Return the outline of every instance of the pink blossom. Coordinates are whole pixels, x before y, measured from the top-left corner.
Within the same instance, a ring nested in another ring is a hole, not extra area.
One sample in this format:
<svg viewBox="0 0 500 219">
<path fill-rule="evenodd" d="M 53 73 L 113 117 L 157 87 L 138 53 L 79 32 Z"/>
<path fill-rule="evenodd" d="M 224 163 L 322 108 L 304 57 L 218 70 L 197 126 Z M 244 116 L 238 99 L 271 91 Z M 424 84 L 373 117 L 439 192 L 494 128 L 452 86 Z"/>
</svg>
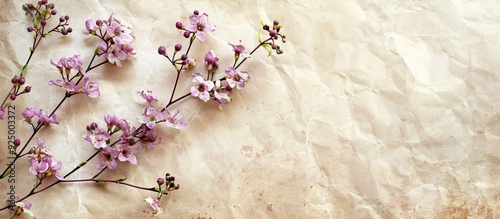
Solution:
<svg viewBox="0 0 500 219">
<path fill-rule="evenodd" d="M 140 92 L 140 96 L 149 103 L 154 102 L 158 100 L 158 96 L 152 91 L 150 90 L 146 90 L 148 91 L 142 91 Z"/>
<path fill-rule="evenodd" d="M 95 35 L 98 28 L 99 28 L 93 21 L 89 19 L 88 21 L 87 19 L 85 23 L 86 29 L 83 33 L 87 35 L 90 34 Z"/>
<path fill-rule="evenodd" d="M 110 63 L 113 64 L 118 65 L 116 66 L 121 67 L 121 61 L 125 60 L 130 56 L 128 55 L 132 55 L 136 54 L 132 47 L 128 44 L 111 44 L 109 48 L 104 54 L 105 58 L 107 58 Z M 101 47 L 100 45 L 100 50 L 102 50 Z"/>
<path fill-rule="evenodd" d="M 236 85 L 238 89 L 243 89 L 245 86 L 246 82 L 249 78 L 248 72 L 244 71 L 236 72 L 236 70 L 234 68 L 230 67 L 228 67 L 225 72 L 228 76 L 226 79 L 230 87 L 233 88 L 234 88 Z"/>
<path fill-rule="evenodd" d="M 154 199 L 150 197 L 148 197 L 144 200 L 149 204 L 149 210 L 152 212 L 153 216 L 156 216 L 162 213 L 162 209 L 159 205 L 160 198 Z"/>
<path fill-rule="evenodd" d="M 146 130 L 148 129 L 144 126 L 143 125 L 142 130 L 143 136 L 138 136 L 142 138 L 140 140 L 141 144 L 146 146 L 151 150 L 155 148 L 155 145 L 159 144 L 162 142 L 162 138 L 157 135 L 156 130 L 157 129 Z"/>
<path fill-rule="evenodd" d="M 19 207 L 21 210 L 21 212 L 23 212 L 31 216 L 32 217 L 34 217 L 34 213 L 30 210 L 31 206 L 31 203 L 27 202 L 16 202 L 15 205 Z M 16 214 L 18 211 L 19 210 L 16 210 Z M 20 215 L 20 212 L 19 213 Z"/>
<path fill-rule="evenodd" d="M 152 129 L 154 128 L 156 123 L 162 121 L 166 119 L 165 115 L 153 105 L 152 104 L 148 104 L 143 111 L 143 115 L 140 117 L 139 122 L 140 122 L 147 125 L 148 128 Z"/>
<path fill-rule="evenodd" d="M 30 172 L 37 176 L 41 179 L 51 175 L 56 175 L 57 178 L 62 179 L 63 177 L 56 172 L 61 168 L 62 164 L 60 161 L 54 162 L 51 158 L 51 157 L 46 156 L 46 157 L 38 159 L 37 158 L 33 158 L 29 160 L 31 162 L 32 166 L 31 168 L 30 166 Z"/>
<path fill-rule="evenodd" d="M 77 90 L 79 90 L 78 89 L 75 84 L 75 83 L 70 81 L 66 81 L 66 78 L 64 78 L 64 80 L 59 79 L 57 80 L 49 80 L 48 84 L 52 86 L 58 86 L 63 88 L 67 91 L 69 92 L 73 92 Z"/>
<path fill-rule="evenodd" d="M 94 98 L 98 97 L 100 94 L 99 88 L 97 82 L 91 81 L 89 81 L 89 77 L 84 77 L 83 82 L 83 93 L 84 93 L 89 96 L 89 97 Z"/>
<path fill-rule="evenodd" d="M 178 129 L 182 129 L 186 127 L 186 125 L 185 123 L 181 121 L 176 118 L 177 117 L 180 119 L 182 117 L 182 113 L 179 108 L 178 108 L 174 114 L 172 114 L 168 111 L 167 110 L 167 115 L 166 124 L 167 126 L 172 127 Z"/>
<path fill-rule="evenodd" d="M 250 58 L 250 54 L 248 52 L 244 52 L 245 48 L 244 46 L 240 45 L 236 45 L 229 43 L 229 46 L 230 44 L 233 48 L 234 53 L 235 51 L 235 59 L 238 60 L 240 55 L 240 54 L 244 56 L 246 58 Z"/>
<path fill-rule="evenodd" d="M 190 32 L 192 33 L 196 33 L 196 37 L 198 38 L 200 42 L 204 42 L 206 38 L 206 32 L 211 32 L 215 31 L 216 27 L 215 25 L 208 23 L 208 14 L 204 13 L 200 16 L 201 15 L 196 15 L 194 14 L 189 17 L 191 23 L 187 25 L 186 25 L 185 29 Z"/>
<path fill-rule="evenodd" d="M 116 159 L 119 153 L 116 149 L 110 147 L 106 147 L 105 149 L 104 147 L 98 155 L 99 161 L 97 165 L 98 170 L 99 169 L 103 169 L 106 167 L 110 169 L 115 169 L 117 164 L 116 161 Z"/>
<path fill-rule="evenodd" d="M 108 145 L 107 146 L 107 141 L 110 137 L 110 134 L 106 131 L 102 129 L 99 129 L 95 130 L 91 130 L 92 133 L 90 134 L 84 134 L 83 137 L 86 141 L 90 142 L 96 149 L 102 148 L 106 148 Z"/>
<path fill-rule="evenodd" d="M 219 108 L 220 109 L 222 110 L 222 104 L 226 104 L 230 102 L 231 100 L 231 99 L 228 94 L 231 92 L 221 86 L 221 84 L 220 80 L 217 80 L 215 84 L 215 87 L 213 95 L 214 100 L 216 101 Z"/>
<path fill-rule="evenodd" d="M 108 37 L 113 38 L 114 42 L 117 44 L 123 44 L 130 43 L 134 40 L 131 34 L 132 30 L 130 27 L 128 27 L 121 25 L 116 19 L 112 19 L 114 20 L 111 20 L 108 28 L 106 32 Z"/>
<path fill-rule="evenodd" d="M 54 114 L 49 117 L 49 116 L 45 114 L 44 115 L 42 110 L 29 107 L 31 108 L 26 108 L 24 109 L 22 114 L 25 119 L 26 122 L 32 124 L 32 121 L 33 117 L 37 117 L 38 119 L 38 123 L 43 123 L 43 125 L 56 124 L 60 124 L 57 122 L 57 118 L 56 114 Z"/>
<path fill-rule="evenodd" d="M 128 161 L 133 164 L 137 164 L 137 159 L 135 155 L 134 155 L 139 149 L 138 145 L 134 145 L 130 146 L 125 144 L 119 144 L 118 143 L 117 148 L 119 152 L 117 159 L 123 162 L 126 161 Z"/>
<path fill-rule="evenodd" d="M 51 60 L 51 64 L 59 69 L 59 70 L 62 74 L 64 72 L 61 70 L 65 69 L 65 73 L 68 74 L 73 69 L 77 70 L 79 72 L 77 73 L 86 74 L 84 70 L 82 68 L 83 63 L 80 57 L 80 55 L 75 55 L 71 57 L 64 57 L 60 58 L 57 64 L 55 63 Z"/>
<path fill-rule="evenodd" d="M 206 102 L 210 99 L 210 95 L 209 92 L 213 89 L 214 85 L 215 84 L 211 81 L 205 81 L 202 76 L 198 73 L 199 74 L 193 74 L 196 75 L 193 79 L 192 81 L 195 83 L 193 87 L 192 86 L 190 90 L 192 96 L 198 97 L 205 102 Z"/>
<path fill-rule="evenodd" d="M 204 58 L 205 60 L 205 65 L 209 71 L 213 69 L 212 68 L 216 69 L 218 68 L 218 64 L 217 63 L 219 59 L 219 57 L 212 51 L 214 50 L 209 50 L 209 52 L 207 52 Z"/>
</svg>

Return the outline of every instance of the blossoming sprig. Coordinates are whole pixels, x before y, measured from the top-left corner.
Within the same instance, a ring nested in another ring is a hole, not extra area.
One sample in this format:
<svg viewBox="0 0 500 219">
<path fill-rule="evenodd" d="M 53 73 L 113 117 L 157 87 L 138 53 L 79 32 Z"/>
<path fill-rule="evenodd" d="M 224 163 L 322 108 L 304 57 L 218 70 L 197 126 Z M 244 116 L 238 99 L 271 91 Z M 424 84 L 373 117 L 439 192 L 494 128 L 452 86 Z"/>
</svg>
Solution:
<svg viewBox="0 0 500 219">
<path fill-rule="evenodd" d="M 42 127 L 46 126 L 51 123 L 57 124 L 56 116 L 56 112 L 59 108 L 66 100 L 66 99 L 75 94 L 82 93 L 86 94 L 91 97 L 96 97 L 100 94 L 96 83 L 89 80 L 86 76 L 88 72 L 108 62 L 108 60 L 95 65 L 93 65 L 95 59 L 99 54 L 95 52 L 85 71 L 81 67 L 82 63 L 78 56 L 74 56 L 69 58 L 61 58 L 57 64 L 52 62 L 52 63 L 60 72 L 62 80 L 52 80 L 49 84 L 63 87 L 66 91 L 65 95 L 51 113 L 47 115 L 41 113 L 41 110 L 33 108 L 26 110 L 26 115 L 23 114 L 28 123 L 32 125 L 33 129 L 33 132 L 22 148 L 18 152 L 16 151 L 16 155 L 13 160 L 0 175 L 0 179 L 6 178 L 13 169 L 12 165 L 17 161 L 26 149 L 30 142 Z M 120 23 L 115 17 L 111 16 L 105 23 L 112 26 L 115 23 Z M 28 121 L 35 116 L 39 118 L 39 122 L 35 124 L 28 122 Z M 70 78 L 69 75 L 72 70 L 77 70 L 77 74 Z M 108 38 L 108 40 L 112 41 L 120 34 L 116 34 L 112 37 Z M 77 88 L 77 86 L 83 79 L 83 86 Z M 33 50 L 29 57 L 32 58 Z M 129 44 L 125 44 L 122 46 L 130 46 Z M 80 77 L 77 81 L 75 77 Z M 73 82 L 74 77 L 77 82 Z"/>
<path fill-rule="evenodd" d="M 132 28 L 121 24 L 120 20 L 116 16 L 112 15 L 106 20 L 97 20 L 95 23 L 91 20 L 87 20 L 85 23 L 86 27 L 86 31 L 83 33 L 93 35 L 99 38 L 98 46 L 95 52 L 98 56 L 103 56 L 111 63 L 121 67 L 121 61 L 125 60 L 131 55 L 135 55 L 136 53 L 133 48 L 130 44 L 133 40 L 132 32 Z"/>
<path fill-rule="evenodd" d="M 49 19 L 56 15 L 55 4 L 50 3 L 46 0 L 40 0 L 35 7 L 35 5 L 28 3 L 23 5 L 22 7 L 26 14 L 32 18 L 32 25 L 26 28 L 28 32 L 33 32 L 33 43 L 31 47 L 29 47 L 30 54 L 19 75 L 14 75 L 11 81 L 13 85 L 6 95 L 0 106 L 0 120 L 4 119 L 5 109 L 8 100 L 13 101 L 19 96 L 31 92 L 31 86 L 26 86 L 26 75 L 29 63 L 40 43 L 45 37 L 50 36 L 54 32 L 58 32 L 65 36 L 73 31 L 72 30 L 67 21 L 71 18 L 67 15 L 60 17 L 58 25 L 47 31 L 47 23 Z"/>
<path fill-rule="evenodd" d="M 175 177 L 170 175 L 168 172 L 165 177 L 166 178 L 158 178 L 157 181 L 158 187 L 155 187 L 155 190 L 159 192 L 158 193 L 157 197 L 154 199 L 148 196 L 143 200 L 149 204 L 149 209 L 152 214 L 152 218 L 161 214 L 163 210 L 160 206 L 160 201 L 162 197 L 164 194 L 168 194 L 168 192 L 173 191 L 179 189 L 180 185 L 175 183 Z"/>
</svg>

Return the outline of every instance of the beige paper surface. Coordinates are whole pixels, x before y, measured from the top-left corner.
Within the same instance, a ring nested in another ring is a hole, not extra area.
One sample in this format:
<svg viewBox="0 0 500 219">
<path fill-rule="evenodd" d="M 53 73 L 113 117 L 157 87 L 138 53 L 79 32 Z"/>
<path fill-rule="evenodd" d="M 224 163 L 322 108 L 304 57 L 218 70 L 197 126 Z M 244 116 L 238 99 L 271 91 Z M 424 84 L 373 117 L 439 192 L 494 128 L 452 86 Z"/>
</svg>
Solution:
<svg viewBox="0 0 500 219">
<path fill-rule="evenodd" d="M 226 44 L 241 42 L 249 49 L 257 45 L 256 34 L 261 19 L 269 23 L 276 19 L 280 20 L 288 42 L 282 46 L 285 54 L 268 58 L 264 50 L 258 52 L 240 68 L 249 70 L 252 77 L 246 89 L 233 93 L 233 101 L 220 111 L 214 103 L 205 103 L 191 98 L 175 106 L 183 110 L 188 127 L 180 132 L 163 126 L 159 130 L 165 141 L 153 151 L 143 150 L 138 154 L 138 165 L 120 163 L 118 168 L 100 175 L 107 180 L 127 177 L 127 182 L 147 187 L 155 187 L 156 179 L 169 171 L 182 187 L 162 199 L 163 218 L 500 218 L 500 157 L 499 92 L 500 4 L 496 1 L 460 1 L 456 0 L 422 1 L 381 0 L 377 1 L 319 1 L 312 3 L 301 1 L 147 1 L 55 1 L 59 15 L 69 14 L 74 31 L 69 37 L 54 36 L 45 40 L 33 58 L 28 72 L 27 83 L 33 85 L 33 92 L 15 101 L 18 119 L 25 106 L 36 106 L 50 111 L 64 95 L 61 89 L 47 85 L 47 81 L 58 77 L 57 71 L 48 61 L 80 53 L 85 64 L 89 62 L 97 41 L 81 33 L 86 19 L 106 19 L 112 13 L 121 17 L 124 23 L 133 27 L 135 56 L 124 62 L 122 69 L 109 65 L 94 70 L 91 75 L 99 84 L 102 95 L 96 99 L 80 96 L 71 97 L 58 111 L 60 125 L 44 129 L 36 136 L 45 138 L 46 145 L 63 164 L 62 172 L 66 173 L 93 153 L 93 147 L 81 138 L 86 126 L 94 121 L 103 126 L 103 114 L 111 111 L 138 124 L 137 119 L 144 105 L 137 92 L 148 89 L 158 93 L 162 104 L 168 102 L 176 71 L 157 52 L 158 46 L 165 45 L 170 52 L 176 43 L 188 43 L 175 28 L 175 21 L 187 22 L 189 14 L 196 9 L 209 14 L 209 21 L 218 27 L 204 43 L 195 42 L 192 54 L 198 57 L 197 71 L 204 72 L 203 56 L 209 48 L 221 57 L 220 66 L 232 65 L 231 48 Z M 37 218 L 145 218 L 150 216 L 144 198 L 156 194 L 119 185 L 61 184 L 28 199 Z M 18 74 L 28 55 L 31 38 L 25 30 L 28 24 L 18 1 L 7 0 L 0 10 L 0 91 L 3 98 L 13 74 Z M 24 158 L 16 166 L 16 192 L 21 196 L 27 193 L 35 181 Z M 90 178 L 98 172 L 93 161 L 70 178 Z M 7 124 L 1 120 L 2 167 L 6 166 Z M 190 74 L 184 74 L 178 92 L 184 95 L 192 84 Z M 23 140 L 31 134 L 29 125 L 17 122 L 17 134 Z M 2 180 L 0 198 L 5 199 L 9 184 Z M 0 217 L 6 218 L 9 213 L 2 211 Z"/>
</svg>

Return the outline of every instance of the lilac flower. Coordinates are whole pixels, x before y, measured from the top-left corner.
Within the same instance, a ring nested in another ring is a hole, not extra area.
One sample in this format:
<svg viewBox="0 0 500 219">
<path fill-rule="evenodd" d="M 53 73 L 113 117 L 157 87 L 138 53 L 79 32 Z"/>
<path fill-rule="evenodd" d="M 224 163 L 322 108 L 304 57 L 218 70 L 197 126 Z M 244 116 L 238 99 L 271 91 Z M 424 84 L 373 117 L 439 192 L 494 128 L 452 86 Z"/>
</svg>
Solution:
<svg viewBox="0 0 500 219">
<path fill-rule="evenodd" d="M 98 155 L 99 161 L 96 167 L 99 169 L 103 169 L 106 167 L 110 169 L 115 169 L 117 164 L 116 161 L 116 159 L 119 153 L 116 149 L 110 147 L 106 147 L 105 149 L 104 147 Z"/>
<path fill-rule="evenodd" d="M 178 129 L 182 129 L 186 127 L 186 125 L 184 122 L 180 121 L 175 117 L 177 117 L 181 118 L 182 116 L 182 111 L 181 113 L 180 109 L 177 109 L 175 113 L 173 115 L 168 111 L 167 110 L 167 115 L 166 124 L 167 126 L 172 127 Z"/>
<path fill-rule="evenodd" d="M 16 202 L 15 205 L 19 207 L 17 208 L 21 210 L 16 210 L 16 215 L 20 215 L 21 212 L 23 212 L 31 216 L 32 217 L 34 217 L 34 213 L 30 210 L 31 206 L 31 203 L 25 202 L 26 203 L 20 202 Z M 17 212 L 20 211 L 19 213 Z"/>
<path fill-rule="evenodd" d="M 133 145 L 131 146 L 123 144 L 119 144 L 118 143 L 117 148 L 119 152 L 117 159 L 123 162 L 126 161 L 128 161 L 133 164 L 137 164 L 137 159 L 134 153 L 136 153 L 139 149 L 138 145 Z"/>
<path fill-rule="evenodd" d="M 82 68 L 83 63 L 80 57 L 80 55 L 75 55 L 71 57 L 64 57 L 60 58 L 57 64 L 55 63 L 51 60 L 51 64 L 57 68 L 58 68 L 61 73 L 63 73 L 63 69 L 64 69 L 66 74 L 69 75 L 69 72 L 73 69 L 77 70 L 79 74 L 86 74 L 86 73 Z"/>
<path fill-rule="evenodd" d="M 226 104 L 230 102 L 231 100 L 231 99 L 228 94 L 231 92 L 221 86 L 221 84 L 220 80 L 217 80 L 215 84 L 215 88 L 213 93 L 213 97 L 217 104 L 220 110 L 222 110 L 222 104 Z"/>
<path fill-rule="evenodd" d="M 51 158 L 51 157 L 46 156 L 46 157 L 38 159 L 37 158 L 33 158 L 29 160 L 31 162 L 32 166 L 29 170 L 33 174 L 41 179 L 42 179 L 49 176 L 54 175 L 59 179 L 60 179 L 64 178 L 56 172 L 61 168 L 62 164 L 60 161 L 54 162 Z"/>
<path fill-rule="evenodd" d="M 209 52 L 207 52 L 204 58 L 205 60 L 205 65 L 209 71 L 213 69 L 215 69 L 214 70 L 218 68 L 218 64 L 217 63 L 219 59 L 219 57 L 212 51 L 214 50 L 209 50 Z"/>
<path fill-rule="evenodd" d="M 229 43 L 229 46 L 230 44 L 233 48 L 234 53 L 235 51 L 235 60 L 238 60 L 240 55 L 240 54 L 244 56 L 246 58 L 250 58 L 250 54 L 248 52 L 244 52 L 245 48 L 244 46 L 240 45 L 236 45 Z"/>
<path fill-rule="evenodd" d="M 111 20 L 108 28 L 106 32 L 108 37 L 113 38 L 114 42 L 118 44 L 123 44 L 130 43 L 134 40 L 131 34 L 132 30 L 130 27 L 128 27 L 121 25 L 119 21 L 114 17 L 113 16 L 109 18 L 111 19 Z"/>
<path fill-rule="evenodd" d="M 99 27 L 90 19 L 85 22 L 86 30 L 82 32 L 86 35 L 91 34 L 91 35 L 95 35 L 98 28 L 99 30 Z"/>
<path fill-rule="evenodd" d="M 196 37 L 198 38 L 200 42 L 204 42 L 206 38 L 206 32 L 211 32 L 215 31 L 216 27 L 215 25 L 208 23 L 208 15 L 204 12 L 201 16 L 199 15 L 194 14 L 189 17 L 190 19 L 190 24 L 186 25 L 185 30 L 186 30 L 192 33 L 196 33 Z"/>
<path fill-rule="evenodd" d="M 211 81 L 205 81 L 202 76 L 198 73 L 199 74 L 194 73 L 195 76 L 192 81 L 195 83 L 193 87 L 192 86 L 190 90 L 192 96 L 198 97 L 205 102 L 206 102 L 210 99 L 210 95 L 209 92 L 213 89 L 214 85 L 215 84 Z"/>
<path fill-rule="evenodd" d="M 162 142 L 162 138 L 157 135 L 156 130 L 157 129 L 146 130 L 148 129 L 144 126 L 143 125 L 142 130 L 143 136 L 140 136 L 139 135 L 141 144 L 146 146 L 151 150 L 155 148 L 155 145 L 159 144 Z"/>
<path fill-rule="evenodd" d="M 159 205 L 160 198 L 154 199 L 150 197 L 148 197 L 144 200 L 149 204 L 149 208 L 153 215 L 154 216 L 156 216 L 162 213 L 162 209 Z"/>
<path fill-rule="evenodd" d="M 143 115 L 140 117 L 139 122 L 146 125 L 149 129 L 153 129 L 154 128 L 156 123 L 162 121 L 166 119 L 165 115 L 153 105 L 152 104 L 148 104 L 143 111 Z"/>
<path fill-rule="evenodd" d="M 50 117 L 47 115 L 43 114 L 43 111 L 39 109 L 33 108 L 30 107 L 25 109 L 22 114 L 25 119 L 26 122 L 30 124 L 32 124 L 32 121 L 33 117 L 38 117 L 38 123 L 41 123 L 46 126 L 52 123 L 53 124 L 60 124 L 57 122 L 57 118 L 56 114 L 51 115 Z"/>
<path fill-rule="evenodd" d="M 90 142 L 96 149 L 102 148 L 106 148 L 108 146 L 107 143 L 108 139 L 110 138 L 110 134 L 106 131 L 102 129 L 99 129 L 95 130 L 91 130 L 92 133 L 90 134 L 84 134 L 83 137 L 86 141 Z"/>
<path fill-rule="evenodd" d="M 97 55 L 101 56 L 102 54 L 110 63 L 121 67 L 121 61 L 125 60 L 131 55 L 137 54 L 136 53 L 133 48 L 130 44 L 133 41 L 132 30 L 131 28 L 123 25 L 121 23 L 115 16 L 112 15 L 106 20 L 100 22 L 104 24 L 108 27 L 102 32 L 106 33 L 101 36 L 97 36 L 100 38 L 98 45 L 99 51 L 98 49 Z M 95 27 L 90 20 L 86 31 L 92 32 Z M 101 28 L 101 25 L 98 25 L 98 28 Z"/>
<path fill-rule="evenodd" d="M 112 127 L 119 126 L 119 124 L 120 122 L 118 118 L 115 114 L 108 112 L 104 115 L 104 119 L 107 125 L 109 131 L 110 130 L 112 129 Z"/>
<path fill-rule="evenodd" d="M 232 67 L 228 67 L 225 72 L 228 76 L 227 75 L 226 79 L 230 87 L 233 88 L 234 88 L 236 85 L 238 89 L 243 89 L 245 86 L 246 82 L 249 78 L 248 72 L 244 71 L 236 72 L 237 71 L 233 68 Z"/>
<path fill-rule="evenodd" d="M 78 90 L 74 82 L 69 81 L 68 82 L 64 76 L 64 78 L 62 81 L 61 79 L 55 80 L 49 80 L 48 84 L 52 86 L 58 86 L 63 88 L 67 91 L 69 92 L 73 92 L 77 90 Z"/>
<path fill-rule="evenodd" d="M 89 77 L 84 77 L 83 82 L 83 93 L 84 93 L 89 96 L 89 97 L 94 98 L 98 97 L 100 94 L 99 88 L 97 82 L 93 81 L 89 81 Z"/>
<path fill-rule="evenodd" d="M 158 96 L 152 91 L 148 90 L 145 92 L 146 91 L 141 91 L 140 94 L 141 97 L 149 103 L 154 102 L 158 100 Z"/>
</svg>

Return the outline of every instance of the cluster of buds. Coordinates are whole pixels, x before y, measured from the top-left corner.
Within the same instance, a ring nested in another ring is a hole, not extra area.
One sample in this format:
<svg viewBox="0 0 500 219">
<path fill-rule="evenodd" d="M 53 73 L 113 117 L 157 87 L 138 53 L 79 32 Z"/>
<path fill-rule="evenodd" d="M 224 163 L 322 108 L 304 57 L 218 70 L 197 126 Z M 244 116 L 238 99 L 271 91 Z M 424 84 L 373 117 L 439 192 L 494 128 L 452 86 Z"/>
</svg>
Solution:
<svg viewBox="0 0 500 219">
<path fill-rule="evenodd" d="M 144 199 L 149 205 L 149 210 L 151 211 L 152 215 L 153 216 L 157 216 L 162 213 L 162 209 L 160 206 L 161 196 L 162 198 L 163 194 L 168 194 L 168 192 L 176 190 L 180 188 L 179 184 L 175 183 L 175 177 L 170 175 L 168 172 L 165 177 L 166 178 L 158 178 L 157 181 L 158 186 L 154 189 L 159 192 L 158 193 L 157 197 L 155 198 L 148 197 Z"/>
<path fill-rule="evenodd" d="M 129 27 L 121 24 L 120 20 L 116 16 L 111 15 L 107 20 L 98 20 L 94 23 L 92 20 L 88 20 L 85 22 L 86 28 L 85 34 L 88 34 L 96 36 L 100 39 L 95 54 L 99 56 L 103 55 L 110 63 L 121 67 L 121 61 L 125 60 L 131 55 L 137 54 L 136 53 L 133 48 L 130 44 L 134 39 L 131 34 L 133 30 Z"/>
<path fill-rule="evenodd" d="M 11 81 L 14 86 L 14 88 L 11 92 L 9 98 L 12 100 L 14 100 L 20 95 L 31 92 L 31 86 L 26 86 L 23 88 L 21 87 L 25 84 L 26 80 L 24 76 L 18 77 L 20 76 L 15 75 L 11 80 Z"/>
<path fill-rule="evenodd" d="M 59 24 L 47 33 L 43 33 L 49 19 L 53 16 L 57 15 L 57 12 L 53 3 L 48 3 L 48 0 L 40 0 L 35 7 L 35 5 L 29 3 L 22 6 L 23 10 L 25 11 L 27 16 L 28 15 L 33 18 L 33 25 L 28 27 L 27 30 L 29 32 L 35 32 L 36 36 L 40 35 L 45 36 L 52 32 L 58 32 L 64 35 L 66 35 L 72 32 L 72 28 L 69 27 L 68 20 L 71 18 L 67 15 L 63 16 L 59 18 Z"/>
<path fill-rule="evenodd" d="M 263 29 L 267 31 L 272 40 L 273 41 L 267 44 L 270 45 L 272 49 L 276 51 L 277 54 L 283 54 L 283 50 L 280 47 L 280 46 L 275 43 L 275 40 L 277 40 L 281 37 L 282 42 L 285 43 L 286 43 L 286 36 L 280 33 L 279 33 L 282 27 L 283 26 L 279 25 L 279 21 L 275 20 L 273 23 L 272 29 L 269 25 L 265 24 L 263 24 Z"/>
</svg>

